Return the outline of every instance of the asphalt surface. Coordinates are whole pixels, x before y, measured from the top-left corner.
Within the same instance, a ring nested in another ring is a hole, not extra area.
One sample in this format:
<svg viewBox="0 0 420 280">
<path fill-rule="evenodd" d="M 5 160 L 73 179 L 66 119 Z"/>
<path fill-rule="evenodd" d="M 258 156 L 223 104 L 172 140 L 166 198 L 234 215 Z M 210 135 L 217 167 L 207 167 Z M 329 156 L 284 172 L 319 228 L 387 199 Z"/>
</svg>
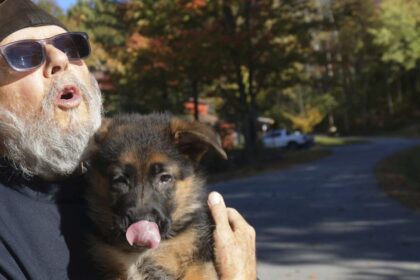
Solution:
<svg viewBox="0 0 420 280">
<path fill-rule="evenodd" d="M 290 169 L 266 173 L 255 176 L 212 185 L 209 189 L 218 190 L 223 194 L 228 205 L 237 208 L 257 230 L 258 275 L 261 280 L 295 279 L 314 280 L 355 280 L 360 279 L 403 280 L 420 279 L 420 214 L 401 205 L 397 202 L 385 196 L 379 189 L 373 173 L 374 166 L 385 157 L 410 146 L 420 144 L 419 140 L 391 139 L 370 139 L 371 143 L 334 148 L 332 156 Z"/>
</svg>

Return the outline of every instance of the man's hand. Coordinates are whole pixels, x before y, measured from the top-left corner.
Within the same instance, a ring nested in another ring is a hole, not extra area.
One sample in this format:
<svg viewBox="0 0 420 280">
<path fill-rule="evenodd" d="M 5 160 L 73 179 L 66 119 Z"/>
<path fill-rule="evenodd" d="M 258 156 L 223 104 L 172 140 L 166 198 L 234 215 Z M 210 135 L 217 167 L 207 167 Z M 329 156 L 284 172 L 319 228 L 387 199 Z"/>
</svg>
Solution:
<svg viewBox="0 0 420 280">
<path fill-rule="evenodd" d="M 219 193 L 213 192 L 209 194 L 208 202 L 216 227 L 214 232 L 215 246 L 215 252 L 216 268 L 221 280 L 256 280 L 256 263 L 255 240 L 256 234 L 254 228 L 248 224 L 242 216 L 234 208 L 227 208 L 222 197 Z"/>
</svg>

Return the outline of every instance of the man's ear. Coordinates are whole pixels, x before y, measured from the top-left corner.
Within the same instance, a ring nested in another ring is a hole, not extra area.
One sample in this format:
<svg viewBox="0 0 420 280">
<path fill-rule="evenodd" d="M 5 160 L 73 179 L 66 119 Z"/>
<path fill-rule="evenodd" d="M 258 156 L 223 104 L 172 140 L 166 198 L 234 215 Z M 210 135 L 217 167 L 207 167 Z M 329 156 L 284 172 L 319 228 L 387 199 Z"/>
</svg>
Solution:
<svg viewBox="0 0 420 280">
<path fill-rule="evenodd" d="M 206 125 L 198 122 L 190 122 L 181 120 L 177 118 L 171 118 L 170 125 L 171 133 L 174 141 L 177 146 L 182 153 L 188 156 L 191 160 L 196 162 L 200 161 L 203 156 L 207 151 L 209 147 L 212 147 L 222 158 L 227 159 L 227 156 L 221 145 L 220 137 L 215 133 L 215 131 Z"/>
</svg>

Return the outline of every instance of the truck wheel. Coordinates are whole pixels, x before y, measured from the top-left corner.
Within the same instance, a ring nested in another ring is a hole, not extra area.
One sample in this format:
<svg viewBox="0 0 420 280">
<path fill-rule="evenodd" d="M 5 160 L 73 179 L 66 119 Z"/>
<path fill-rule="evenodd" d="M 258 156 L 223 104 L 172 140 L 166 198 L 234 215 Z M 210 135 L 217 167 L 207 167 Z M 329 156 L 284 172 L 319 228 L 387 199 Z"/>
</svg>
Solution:
<svg viewBox="0 0 420 280">
<path fill-rule="evenodd" d="M 287 149 L 291 150 L 295 150 L 298 149 L 299 146 L 298 143 L 294 142 L 289 142 L 287 145 Z"/>
</svg>

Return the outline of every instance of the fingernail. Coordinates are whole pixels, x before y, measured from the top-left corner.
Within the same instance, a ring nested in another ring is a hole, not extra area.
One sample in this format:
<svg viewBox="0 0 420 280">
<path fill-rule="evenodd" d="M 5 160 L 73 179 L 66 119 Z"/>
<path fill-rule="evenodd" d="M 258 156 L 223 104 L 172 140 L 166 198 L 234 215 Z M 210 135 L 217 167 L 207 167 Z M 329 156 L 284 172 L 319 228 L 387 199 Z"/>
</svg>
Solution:
<svg viewBox="0 0 420 280">
<path fill-rule="evenodd" d="M 208 201 L 210 205 L 215 205 L 219 204 L 221 200 L 221 196 L 220 194 L 216 192 L 212 192 L 209 196 L 209 197 Z"/>
</svg>

